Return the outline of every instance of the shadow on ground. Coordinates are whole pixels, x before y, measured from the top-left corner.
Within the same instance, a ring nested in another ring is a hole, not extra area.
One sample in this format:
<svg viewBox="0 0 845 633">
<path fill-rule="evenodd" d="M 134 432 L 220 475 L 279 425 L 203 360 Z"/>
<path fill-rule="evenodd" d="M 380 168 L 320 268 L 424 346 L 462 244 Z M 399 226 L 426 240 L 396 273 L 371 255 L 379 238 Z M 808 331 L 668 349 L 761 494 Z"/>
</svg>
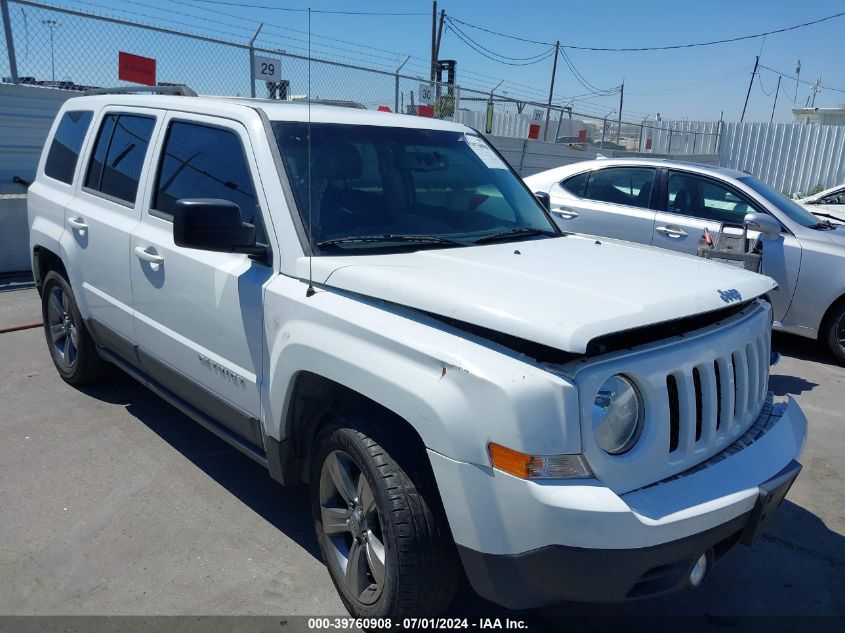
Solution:
<svg viewBox="0 0 845 633">
<path fill-rule="evenodd" d="M 284 487 L 270 479 L 267 469 L 244 455 L 199 425 L 120 370 L 115 368 L 113 377 L 104 383 L 81 389 L 88 395 L 109 403 L 124 405 L 127 411 L 254 511 L 290 538 L 317 559 L 321 559 L 313 528 L 306 486 Z"/>
<path fill-rule="evenodd" d="M 781 332 L 772 332 L 772 347 L 773 351 L 778 352 L 786 356 L 792 357 L 797 359 L 836 366 L 837 362 L 828 350 L 820 343 L 816 340 L 806 338 Z"/>
</svg>

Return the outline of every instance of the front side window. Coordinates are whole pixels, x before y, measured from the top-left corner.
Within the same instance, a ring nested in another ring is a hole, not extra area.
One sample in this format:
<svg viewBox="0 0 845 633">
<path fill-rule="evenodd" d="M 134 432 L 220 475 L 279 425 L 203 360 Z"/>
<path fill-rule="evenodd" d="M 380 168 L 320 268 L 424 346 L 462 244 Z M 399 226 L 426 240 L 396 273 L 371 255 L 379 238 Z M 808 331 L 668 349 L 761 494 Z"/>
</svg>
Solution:
<svg viewBox="0 0 845 633">
<path fill-rule="evenodd" d="M 403 248 L 421 240 L 458 246 L 506 238 L 514 231 L 523 236 L 537 237 L 546 233 L 558 235 L 558 231 L 530 193 L 481 136 L 455 131 L 320 123 L 311 125 L 311 167 L 309 171 L 308 123 L 278 121 L 273 123 L 274 132 L 303 225 L 313 227 L 313 242 L 332 253 L 370 250 L 376 248 Z"/>
<path fill-rule="evenodd" d="M 93 115 L 92 111 L 70 111 L 63 115 L 52 141 L 45 164 L 45 175 L 68 184 L 72 183 L 82 144 L 89 127 Z"/>
<path fill-rule="evenodd" d="M 750 202 L 731 188 L 713 180 L 692 174 L 677 172 L 670 172 L 668 186 L 668 199 L 667 210 L 674 213 L 725 223 L 742 224 L 746 214 L 758 211 Z"/>
<path fill-rule="evenodd" d="M 142 169 L 155 123 L 154 117 L 112 113 L 105 116 L 101 125 L 95 147 L 86 174 L 85 187 L 131 204 L 135 202 Z"/>
<path fill-rule="evenodd" d="M 584 197 L 590 200 L 643 208 L 649 208 L 654 179 L 657 169 L 649 167 L 611 167 L 596 170 L 590 173 L 586 186 Z"/>
<path fill-rule="evenodd" d="M 223 199 L 235 203 L 239 207 L 243 221 L 254 224 L 257 207 L 256 192 L 240 137 L 232 130 L 184 121 L 173 121 L 169 127 L 156 181 L 153 203 L 153 210 L 172 216 L 175 203 L 180 199 L 203 198 Z"/>
</svg>

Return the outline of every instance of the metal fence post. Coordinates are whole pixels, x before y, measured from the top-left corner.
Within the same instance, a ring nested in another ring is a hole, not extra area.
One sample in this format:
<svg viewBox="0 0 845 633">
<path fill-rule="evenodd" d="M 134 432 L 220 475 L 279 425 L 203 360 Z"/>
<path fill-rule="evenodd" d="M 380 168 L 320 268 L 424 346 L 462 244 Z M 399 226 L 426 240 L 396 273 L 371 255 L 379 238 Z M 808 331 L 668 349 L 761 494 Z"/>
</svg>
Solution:
<svg viewBox="0 0 845 633">
<path fill-rule="evenodd" d="M 256 98 L 254 71 L 254 43 L 260 31 L 263 26 L 263 22 L 260 22 L 255 32 L 249 41 L 248 45 L 249 51 L 249 68 L 250 94 L 251 98 Z"/>
<path fill-rule="evenodd" d="M 8 0 L 0 0 L 0 10 L 2 14 L 8 56 L 12 83 L 18 84 L 19 80 L 13 39 L 11 23 L 8 6 Z"/>
<path fill-rule="evenodd" d="M 400 77 L 399 73 L 410 58 L 410 56 L 407 56 L 400 66 L 396 69 L 395 74 L 394 104 L 394 112 L 400 113 L 399 106 L 399 95 Z"/>
</svg>

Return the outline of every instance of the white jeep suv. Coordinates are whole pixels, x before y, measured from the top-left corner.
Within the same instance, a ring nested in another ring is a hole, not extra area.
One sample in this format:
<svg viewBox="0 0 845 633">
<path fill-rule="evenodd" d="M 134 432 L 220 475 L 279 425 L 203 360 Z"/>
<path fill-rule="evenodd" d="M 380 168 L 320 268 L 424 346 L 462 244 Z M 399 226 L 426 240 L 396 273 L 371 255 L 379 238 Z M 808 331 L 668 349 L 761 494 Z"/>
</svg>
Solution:
<svg viewBox="0 0 845 633">
<path fill-rule="evenodd" d="M 771 279 L 702 260 L 620 242 L 565 234 L 495 150 L 470 128 L 449 122 L 340 107 L 208 97 L 104 94 L 67 100 L 53 124 L 28 201 L 34 276 L 42 296 L 46 339 L 58 372 L 71 385 L 96 379 L 114 364 L 268 469 L 270 476 L 285 485 L 309 483 L 317 537 L 333 582 L 351 614 L 365 617 L 435 614 L 449 605 L 463 570 L 479 594 L 513 609 L 569 600 L 618 601 L 697 586 L 724 552 L 759 535 L 801 468 L 796 460 L 806 437 L 806 419 L 794 401 L 774 405 L 768 390 L 771 307 L 759 298 L 773 288 Z"/>
</svg>

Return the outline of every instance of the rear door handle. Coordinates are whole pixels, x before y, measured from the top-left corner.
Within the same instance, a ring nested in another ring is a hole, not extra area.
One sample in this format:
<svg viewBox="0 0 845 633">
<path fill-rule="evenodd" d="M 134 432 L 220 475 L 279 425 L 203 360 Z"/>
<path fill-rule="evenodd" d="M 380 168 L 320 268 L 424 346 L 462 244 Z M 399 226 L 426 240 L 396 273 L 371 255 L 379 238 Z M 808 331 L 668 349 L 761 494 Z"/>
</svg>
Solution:
<svg viewBox="0 0 845 633">
<path fill-rule="evenodd" d="M 579 216 L 577 212 L 573 210 L 561 207 L 555 209 L 553 209 L 552 213 L 557 216 L 566 219 L 573 219 Z"/>
<path fill-rule="evenodd" d="M 655 231 L 662 233 L 669 237 L 676 238 L 680 238 L 689 236 L 687 232 L 679 228 L 667 226 L 660 226 L 655 228 Z"/>
<path fill-rule="evenodd" d="M 134 250 L 136 256 L 142 260 L 150 263 L 153 270 L 157 270 L 160 265 L 164 263 L 164 257 L 148 250 L 152 247 L 146 247 L 137 246 Z"/>
<path fill-rule="evenodd" d="M 67 223 L 74 229 L 82 231 L 87 230 L 88 226 L 80 216 L 76 218 L 68 218 Z"/>
</svg>

